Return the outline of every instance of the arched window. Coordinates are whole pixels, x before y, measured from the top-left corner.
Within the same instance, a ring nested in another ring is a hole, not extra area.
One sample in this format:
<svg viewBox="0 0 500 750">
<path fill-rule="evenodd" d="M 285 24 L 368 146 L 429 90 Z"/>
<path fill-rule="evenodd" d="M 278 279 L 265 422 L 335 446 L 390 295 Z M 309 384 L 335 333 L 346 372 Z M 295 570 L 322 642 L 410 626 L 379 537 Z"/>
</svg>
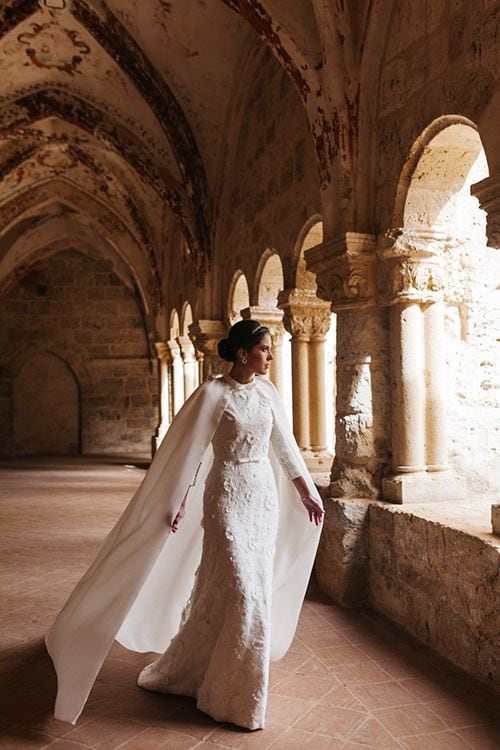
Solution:
<svg viewBox="0 0 500 750">
<path fill-rule="evenodd" d="M 500 448 L 497 428 L 500 404 L 494 395 L 500 383 L 500 371 L 496 343 L 500 335 L 498 278 L 500 273 L 500 258 L 497 251 L 486 246 L 486 216 L 471 193 L 471 186 L 488 176 L 488 167 L 480 138 L 474 124 L 461 118 L 445 118 L 435 122 L 424 132 L 414 148 L 401 178 L 396 207 L 396 222 L 402 227 L 395 232 L 399 255 L 409 255 L 404 272 L 406 280 L 418 297 L 418 304 L 406 302 L 407 347 L 411 339 L 411 363 L 404 367 L 399 383 L 399 414 L 396 409 L 394 452 L 404 451 L 400 464 L 431 472 L 445 471 L 450 464 L 459 475 L 467 480 L 468 494 L 497 491 L 500 487 L 498 459 Z M 411 435 L 397 434 L 410 425 Z M 404 348 L 404 330 L 400 336 Z"/>
<path fill-rule="evenodd" d="M 249 291 L 247 280 L 244 274 L 240 271 L 236 271 L 234 275 L 230 286 L 229 301 L 228 318 L 231 325 L 241 319 L 241 311 L 249 306 L 250 302 Z"/>
</svg>

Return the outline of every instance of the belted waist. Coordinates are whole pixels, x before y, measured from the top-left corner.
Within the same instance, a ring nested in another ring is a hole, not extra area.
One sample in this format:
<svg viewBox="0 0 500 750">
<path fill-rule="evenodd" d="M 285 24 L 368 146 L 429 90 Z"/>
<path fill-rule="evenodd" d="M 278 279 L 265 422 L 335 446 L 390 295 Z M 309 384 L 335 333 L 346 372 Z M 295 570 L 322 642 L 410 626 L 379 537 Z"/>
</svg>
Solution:
<svg viewBox="0 0 500 750">
<path fill-rule="evenodd" d="M 240 458 L 222 457 L 214 456 L 214 460 L 223 462 L 240 464 L 243 463 L 256 463 L 267 460 L 267 456 L 258 457 L 254 458 Z"/>
</svg>

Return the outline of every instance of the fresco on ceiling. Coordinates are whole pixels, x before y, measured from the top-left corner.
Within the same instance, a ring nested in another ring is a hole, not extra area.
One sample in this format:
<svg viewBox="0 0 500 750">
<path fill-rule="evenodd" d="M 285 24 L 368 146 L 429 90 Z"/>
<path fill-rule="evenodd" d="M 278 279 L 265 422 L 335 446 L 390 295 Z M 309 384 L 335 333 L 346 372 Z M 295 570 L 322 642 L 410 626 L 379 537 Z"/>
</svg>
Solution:
<svg viewBox="0 0 500 750">
<path fill-rule="evenodd" d="M 26 31 L 18 35 L 17 40 L 20 44 L 27 47 L 25 51 L 29 61 L 24 65 L 32 65 L 44 69 L 55 69 L 72 76 L 80 72 L 79 68 L 85 55 L 90 54 L 90 48 L 79 36 L 78 31 L 61 28 L 54 21 L 41 24 L 37 23 L 31 23 L 31 31 Z"/>
</svg>

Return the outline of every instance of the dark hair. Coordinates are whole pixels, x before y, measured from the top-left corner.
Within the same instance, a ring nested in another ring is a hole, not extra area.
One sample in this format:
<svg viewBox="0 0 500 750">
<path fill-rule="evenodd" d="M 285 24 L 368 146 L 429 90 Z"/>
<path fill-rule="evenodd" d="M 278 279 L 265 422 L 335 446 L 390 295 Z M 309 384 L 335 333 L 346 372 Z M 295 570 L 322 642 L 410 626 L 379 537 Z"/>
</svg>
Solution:
<svg viewBox="0 0 500 750">
<path fill-rule="evenodd" d="M 218 343 L 218 352 L 220 357 L 226 361 L 231 362 L 235 362 L 237 358 L 237 353 L 240 348 L 249 350 L 260 342 L 265 335 L 270 333 L 269 328 L 261 324 L 257 321 L 249 319 L 245 319 L 237 322 L 231 328 L 227 338 L 221 339 Z"/>
</svg>

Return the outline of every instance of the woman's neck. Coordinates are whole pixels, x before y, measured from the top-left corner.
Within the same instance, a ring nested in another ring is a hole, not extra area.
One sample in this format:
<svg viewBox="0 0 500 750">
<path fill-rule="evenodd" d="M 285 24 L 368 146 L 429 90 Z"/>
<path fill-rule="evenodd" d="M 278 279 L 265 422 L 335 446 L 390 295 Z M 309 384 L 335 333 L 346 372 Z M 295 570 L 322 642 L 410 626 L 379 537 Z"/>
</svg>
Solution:
<svg viewBox="0 0 500 750">
<path fill-rule="evenodd" d="M 255 372 L 241 365 L 234 364 L 231 370 L 228 374 L 232 379 L 241 384 L 248 384 L 254 381 L 255 376 Z"/>
</svg>

